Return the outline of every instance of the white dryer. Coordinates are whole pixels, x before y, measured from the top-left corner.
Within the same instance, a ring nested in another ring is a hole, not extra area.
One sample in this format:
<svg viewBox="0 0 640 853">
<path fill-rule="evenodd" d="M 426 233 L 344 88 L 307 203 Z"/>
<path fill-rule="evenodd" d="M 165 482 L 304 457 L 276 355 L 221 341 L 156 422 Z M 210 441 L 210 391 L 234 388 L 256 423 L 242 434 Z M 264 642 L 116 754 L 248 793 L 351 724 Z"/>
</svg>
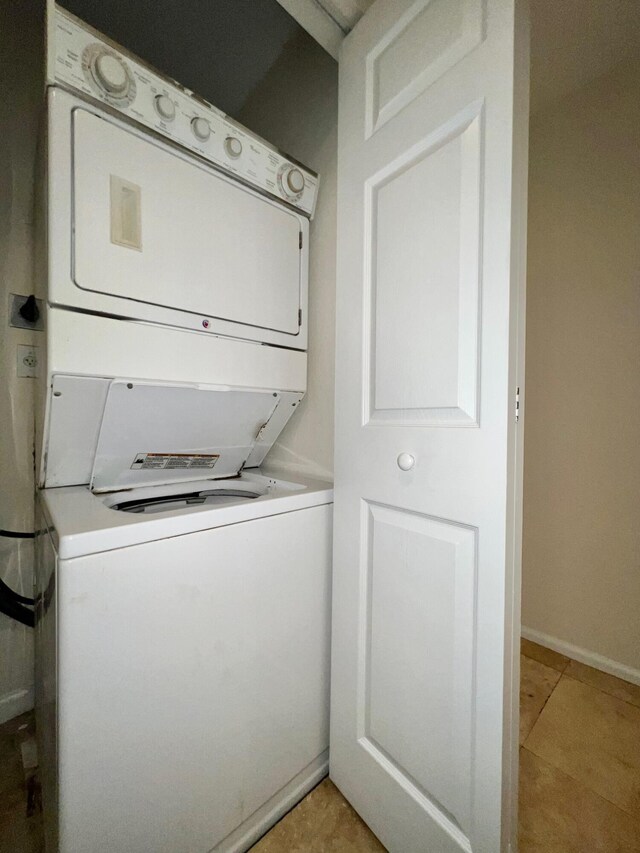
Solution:
<svg viewBox="0 0 640 853">
<path fill-rule="evenodd" d="M 128 379 L 202 387 L 218 386 L 303 395 L 306 390 L 309 226 L 318 190 L 318 176 L 173 81 L 168 80 L 58 6 L 48 6 L 48 90 L 37 229 L 39 243 L 37 284 L 46 303 L 47 342 L 42 365 L 41 404 L 38 411 L 39 486 L 70 485 L 89 479 L 46 480 L 53 387 L 58 377 L 77 378 L 78 413 L 93 415 L 91 424 L 78 425 L 79 434 L 93 434 L 105 399 L 98 386 L 79 379 Z"/>
<path fill-rule="evenodd" d="M 159 138 L 109 110 L 108 105 L 97 106 L 58 88 L 51 88 L 48 95 L 50 250 L 49 305 L 136 320 L 302 350 L 306 349 L 308 220 L 306 215 L 247 186 L 175 144 L 175 140 Z"/>
<path fill-rule="evenodd" d="M 48 91 L 39 233 L 40 280 L 46 285 L 46 360 L 40 388 L 37 595 L 37 712 L 47 851 L 200 853 L 244 850 L 327 772 L 331 486 L 259 469 L 269 449 L 299 405 L 306 389 L 308 223 L 315 201 L 318 177 L 57 7 L 48 23 Z"/>
<path fill-rule="evenodd" d="M 39 413 L 40 485 L 45 487 L 89 482 L 87 468 L 67 470 L 62 481 L 46 461 L 56 424 L 50 417 L 61 391 L 53 387 L 62 380 L 76 415 L 61 422 L 79 463 L 81 446 L 95 436 L 104 408 L 105 379 L 129 379 L 199 388 L 237 388 L 261 396 L 270 393 L 287 402 L 276 418 L 282 428 L 306 390 L 308 218 L 242 185 L 178 148 L 156 138 L 66 91 L 53 86 L 48 92 L 43 219 L 40 230 L 43 250 L 47 335 Z"/>
</svg>

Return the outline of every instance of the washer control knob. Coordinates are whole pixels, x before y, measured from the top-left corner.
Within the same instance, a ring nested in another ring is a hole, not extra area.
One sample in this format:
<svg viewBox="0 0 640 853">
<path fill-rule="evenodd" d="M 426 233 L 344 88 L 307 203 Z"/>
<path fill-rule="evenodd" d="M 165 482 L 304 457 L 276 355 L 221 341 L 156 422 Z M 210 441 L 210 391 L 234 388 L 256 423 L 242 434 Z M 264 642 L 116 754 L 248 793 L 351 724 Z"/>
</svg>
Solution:
<svg viewBox="0 0 640 853">
<path fill-rule="evenodd" d="M 293 167 L 288 172 L 286 176 L 286 182 L 289 190 L 296 195 L 300 193 L 304 190 L 304 176 L 300 169 Z"/>
<path fill-rule="evenodd" d="M 227 155 L 233 159 L 237 159 L 241 155 L 243 148 L 241 141 L 236 137 L 228 136 L 224 142 L 224 148 Z"/>
<path fill-rule="evenodd" d="M 172 100 L 166 95 L 157 95 L 154 102 L 156 111 L 161 118 L 166 121 L 173 121 L 176 113 L 175 106 Z"/>
<path fill-rule="evenodd" d="M 398 466 L 401 470 L 406 471 L 411 470 L 414 466 L 415 462 L 415 458 L 410 454 L 405 452 L 399 454 L 397 458 L 397 462 Z"/>
<path fill-rule="evenodd" d="M 199 117 L 192 118 L 191 124 L 192 132 L 197 139 L 201 141 L 205 141 L 209 139 L 211 131 L 209 123 L 206 119 Z"/>
<path fill-rule="evenodd" d="M 129 77 L 125 64 L 117 57 L 111 53 L 103 52 L 97 55 L 94 64 L 95 76 L 96 80 L 100 86 L 106 93 L 119 97 L 125 97 L 129 88 Z"/>
</svg>

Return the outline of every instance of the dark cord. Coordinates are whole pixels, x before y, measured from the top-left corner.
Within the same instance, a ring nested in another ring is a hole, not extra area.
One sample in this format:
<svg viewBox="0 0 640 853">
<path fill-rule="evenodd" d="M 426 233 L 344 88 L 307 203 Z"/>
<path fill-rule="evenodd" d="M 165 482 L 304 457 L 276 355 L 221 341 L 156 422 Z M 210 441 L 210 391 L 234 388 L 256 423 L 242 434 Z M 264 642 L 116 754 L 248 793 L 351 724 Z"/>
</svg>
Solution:
<svg viewBox="0 0 640 853">
<path fill-rule="evenodd" d="M 24 605 L 34 606 L 34 599 L 23 596 L 16 592 L 3 581 L 0 578 L 0 598 L 10 598 L 15 602 Z"/>
<path fill-rule="evenodd" d="M 32 532 L 23 532 L 0 529 L 0 536 L 8 538 L 27 539 L 32 539 L 36 537 L 36 533 Z"/>
<path fill-rule="evenodd" d="M 29 627 L 34 627 L 35 623 L 35 617 L 33 611 L 29 610 L 25 605 L 34 606 L 34 599 L 23 596 L 16 592 L 0 579 L 0 611 L 11 618 Z M 8 538 L 23 539 L 34 539 L 37 534 L 29 532 L 22 532 L 0 529 L 0 536 Z"/>
<path fill-rule="evenodd" d="M 11 601 L 0 595 L 0 612 L 13 619 L 29 627 L 35 627 L 35 613 L 22 605 Z"/>
</svg>

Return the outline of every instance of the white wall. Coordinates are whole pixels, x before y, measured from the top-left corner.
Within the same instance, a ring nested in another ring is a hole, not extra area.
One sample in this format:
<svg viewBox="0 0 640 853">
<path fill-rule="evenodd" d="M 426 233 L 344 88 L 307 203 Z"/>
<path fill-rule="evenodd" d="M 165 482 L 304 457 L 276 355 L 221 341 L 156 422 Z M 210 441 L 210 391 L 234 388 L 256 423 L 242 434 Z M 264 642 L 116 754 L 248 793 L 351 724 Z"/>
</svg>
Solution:
<svg viewBox="0 0 640 853">
<path fill-rule="evenodd" d="M 526 627 L 638 671 L 640 677 L 640 100 L 640 61 L 624 65 L 532 118 L 530 152 L 528 297 L 527 310 L 527 415 L 525 445 L 525 469 L 522 618 Z"/>
<path fill-rule="evenodd" d="M 40 77 L 42 49 L 40 30 L 42 10 L 36 0 L 0 0 L 0 374 L 2 378 L 0 385 L 0 528 L 27 531 L 33 531 L 33 380 L 16 378 L 16 348 L 19 343 L 41 343 L 38 333 L 8 328 L 9 292 L 28 295 L 32 292 L 32 234 L 33 168 L 42 86 Z M 0 722 L 33 706 L 33 666 L 32 631 L 0 614 Z M 30 597 L 32 578 L 32 542 L 0 538 L 0 576 L 15 589 Z"/>
<path fill-rule="evenodd" d="M 310 241 L 310 292 L 308 393 L 268 456 L 267 462 L 302 471 L 310 475 L 332 479 L 333 465 L 335 279 L 336 228 L 337 68 L 337 63 L 304 33 L 288 44 L 286 50 L 248 99 L 238 118 L 245 125 L 320 174 L 321 184 L 316 214 L 311 224 Z"/>
</svg>

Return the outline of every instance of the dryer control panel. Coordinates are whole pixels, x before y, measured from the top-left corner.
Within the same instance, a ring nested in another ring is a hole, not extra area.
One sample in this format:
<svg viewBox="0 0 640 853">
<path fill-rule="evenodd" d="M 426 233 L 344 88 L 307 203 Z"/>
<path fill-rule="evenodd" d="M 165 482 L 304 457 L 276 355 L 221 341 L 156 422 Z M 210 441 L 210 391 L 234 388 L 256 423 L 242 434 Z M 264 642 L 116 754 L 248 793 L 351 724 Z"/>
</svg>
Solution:
<svg viewBox="0 0 640 853">
<path fill-rule="evenodd" d="M 49 22 L 48 51 L 48 76 L 50 84 L 59 83 L 105 103 L 163 136 L 194 152 L 219 168 L 262 192 L 287 203 L 309 216 L 313 216 L 318 188 L 318 176 L 282 153 L 185 88 L 151 70 L 143 63 L 66 11 L 56 6 L 54 21 Z"/>
</svg>

